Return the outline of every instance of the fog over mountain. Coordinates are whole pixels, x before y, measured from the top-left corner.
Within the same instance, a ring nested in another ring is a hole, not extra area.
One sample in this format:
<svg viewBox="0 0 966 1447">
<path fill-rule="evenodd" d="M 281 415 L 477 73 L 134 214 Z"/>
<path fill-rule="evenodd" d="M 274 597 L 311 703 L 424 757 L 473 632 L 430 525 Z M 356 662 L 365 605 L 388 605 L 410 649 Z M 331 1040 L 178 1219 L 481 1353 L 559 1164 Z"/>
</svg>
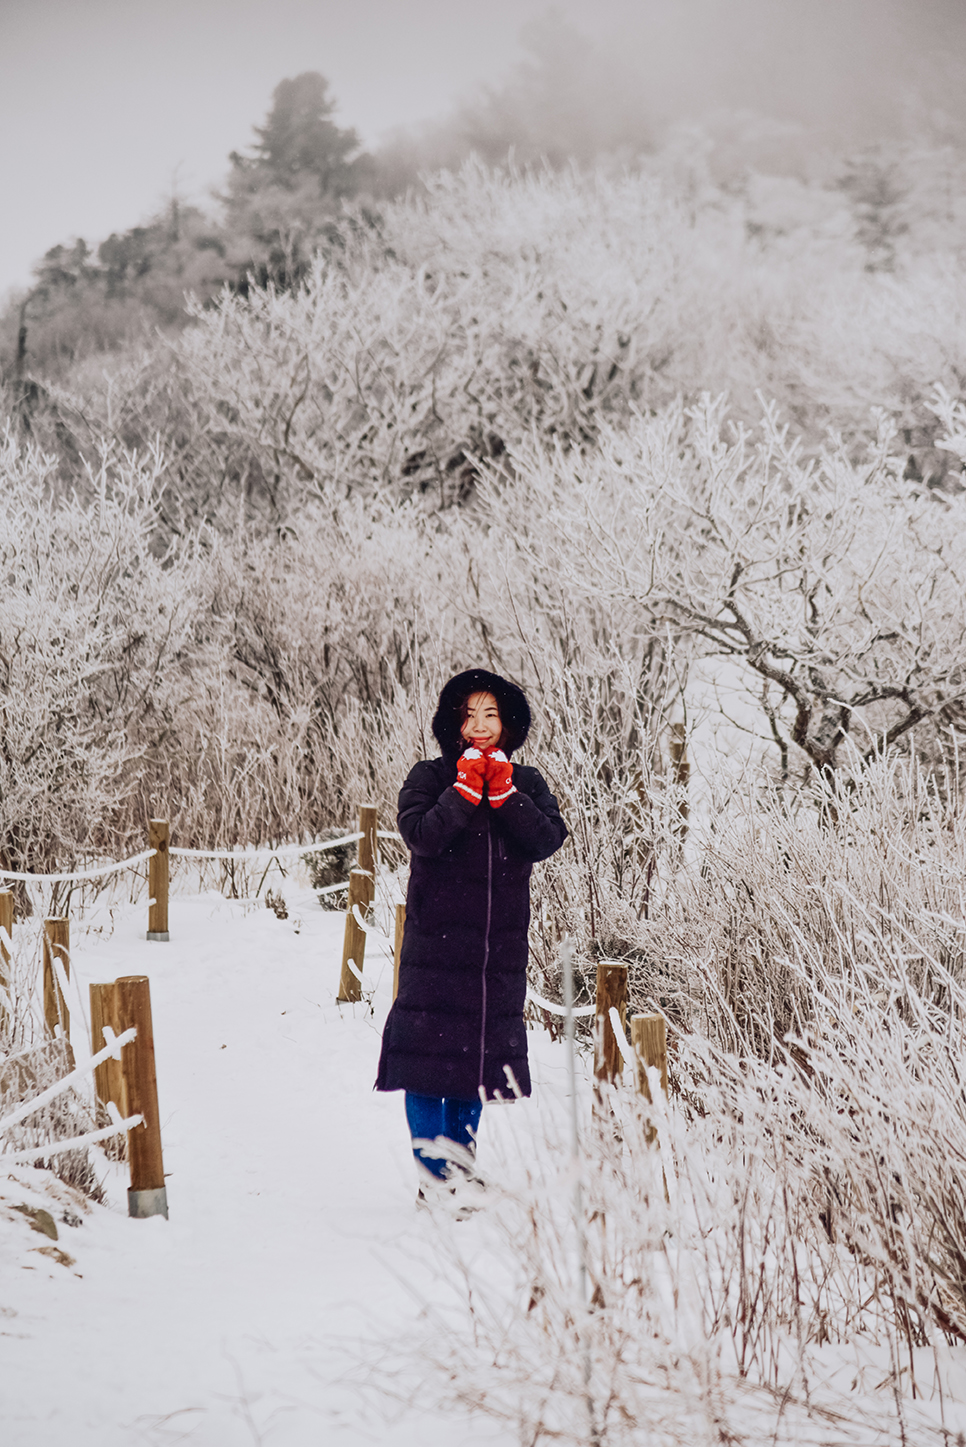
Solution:
<svg viewBox="0 0 966 1447">
<path fill-rule="evenodd" d="M 445 118 L 434 118 L 419 134 L 433 161 L 451 163 L 470 146 L 494 161 L 512 146 L 519 160 L 546 154 L 559 161 L 570 155 L 585 161 L 604 151 L 631 152 L 660 145 L 676 130 L 700 123 L 739 139 L 751 163 L 806 170 L 820 163 L 824 152 L 855 149 L 900 136 L 936 141 L 962 140 L 966 118 L 966 8 L 950 0 L 793 0 L 681 0 L 673 5 L 661 0 L 611 0 L 599 6 L 562 5 L 526 25 L 520 35 L 527 56 L 501 77 L 491 78 Z"/>
<path fill-rule="evenodd" d="M 960 140 L 966 130 L 966 7 L 958 0 L 594 0 L 488 0 L 486 7 L 464 0 L 359 0 L 350 7 L 331 0 L 165 0 L 152 6 L 109 0 L 0 1 L 0 130 L 10 143 L 0 153 L 0 185 L 6 219 L 0 243 L 0 288 L 27 280 L 31 264 L 52 244 L 80 234 L 93 242 L 150 214 L 173 188 L 200 201 L 223 179 L 228 151 L 246 145 L 280 78 L 312 68 L 329 78 L 341 125 L 353 126 L 369 149 L 386 149 L 412 169 L 457 161 L 472 147 L 494 160 L 513 146 L 518 158 L 629 152 L 663 143 L 669 133 L 709 118 L 717 136 L 738 129 L 740 147 L 760 169 L 819 166 L 824 149 L 855 149 L 898 134 Z"/>
<path fill-rule="evenodd" d="M 642 0 L 619 6 L 621 14 L 603 25 L 600 44 L 623 64 L 639 73 L 655 116 L 665 121 L 687 119 L 718 107 L 746 108 L 855 141 L 867 140 L 913 122 L 945 115 L 955 124 L 966 119 L 966 99 L 962 87 L 966 57 L 966 8 L 956 0 L 751 0 Z"/>
</svg>

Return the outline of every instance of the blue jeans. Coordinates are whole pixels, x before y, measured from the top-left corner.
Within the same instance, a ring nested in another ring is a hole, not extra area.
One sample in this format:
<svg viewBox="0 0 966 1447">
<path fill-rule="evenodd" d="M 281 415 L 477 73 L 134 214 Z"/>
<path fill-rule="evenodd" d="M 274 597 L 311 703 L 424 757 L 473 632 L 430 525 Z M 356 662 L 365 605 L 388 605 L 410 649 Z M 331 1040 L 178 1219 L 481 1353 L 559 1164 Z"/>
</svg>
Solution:
<svg viewBox="0 0 966 1447">
<path fill-rule="evenodd" d="M 432 1141 L 441 1136 L 470 1153 L 475 1155 L 475 1135 L 481 1117 L 482 1105 L 480 1100 L 418 1095 L 407 1091 L 405 1095 L 406 1116 L 412 1138 Z M 426 1154 L 414 1146 L 414 1155 L 418 1164 L 438 1178 L 444 1179 L 461 1168 L 444 1159 Z"/>
</svg>

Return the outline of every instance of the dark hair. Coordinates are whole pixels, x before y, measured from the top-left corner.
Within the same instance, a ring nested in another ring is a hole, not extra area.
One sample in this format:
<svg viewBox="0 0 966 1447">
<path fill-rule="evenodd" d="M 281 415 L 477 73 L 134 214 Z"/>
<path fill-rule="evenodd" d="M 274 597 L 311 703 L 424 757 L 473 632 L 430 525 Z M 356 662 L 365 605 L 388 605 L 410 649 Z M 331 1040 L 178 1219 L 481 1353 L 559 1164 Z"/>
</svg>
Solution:
<svg viewBox="0 0 966 1447">
<path fill-rule="evenodd" d="M 500 745 L 507 754 L 521 747 L 529 731 L 531 720 L 530 709 L 523 691 L 515 684 L 483 668 L 472 668 L 450 679 L 441 692 L 432 728 L 444 755 L 459 755 L 465 746 L 460 732 L 466 717 L 465 704 L 471 695 L 478 692 L 492 693 L 496 701 L 503 729 Z"/>
</svg>

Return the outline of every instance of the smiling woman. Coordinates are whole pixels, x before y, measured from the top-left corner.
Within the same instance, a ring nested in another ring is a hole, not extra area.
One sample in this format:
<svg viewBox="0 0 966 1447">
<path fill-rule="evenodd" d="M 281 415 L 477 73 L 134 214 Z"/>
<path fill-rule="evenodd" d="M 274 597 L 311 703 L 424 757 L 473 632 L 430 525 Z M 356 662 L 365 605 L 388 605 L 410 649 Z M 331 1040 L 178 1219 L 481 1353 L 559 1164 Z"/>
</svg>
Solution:
<svg viewBox="0 0 966 1447">
<path fill-rule="evenodd" d="M 510 763 L 507 757 L 525 743 L 531 720 L 528 702 L 518 686 L 484 669 L 471 669 L 452 678 L 442 691 L 432 728 L 443 755 L 413 767 L 399 795 L 399 829 L 412 855 L 397 998 L 385 1026 L 376 1089 L 404 1091 L 422 1192 L 467 1171 L 466 1153 L 473 1154 L 483 1100 L 531 1094 L 524 1020 L 530 910 L 529 884 L 533 864 L 554 854 L 568 835 L 555 799 L 537 769 Z"/>
</svg>

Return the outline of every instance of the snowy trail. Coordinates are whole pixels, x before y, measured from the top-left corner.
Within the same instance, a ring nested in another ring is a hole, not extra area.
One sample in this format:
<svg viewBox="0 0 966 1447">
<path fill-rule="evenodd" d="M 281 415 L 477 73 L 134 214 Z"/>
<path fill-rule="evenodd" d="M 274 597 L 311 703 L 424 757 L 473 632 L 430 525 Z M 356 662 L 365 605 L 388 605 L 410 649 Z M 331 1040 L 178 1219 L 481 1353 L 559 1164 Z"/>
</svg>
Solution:
<svg viewBox="0 0 966 1447">
<path fill-rule="evenodd" d="M 400 1391 L 419 1390 L 414 1347 L 424 1304 L 440 1309 L 432 1350 L 447 1332 L 448 1261 L 471 1265 L 475 1285 L 512 1304 L 519 1285 L 487 1212 L 464 1223 L 415 1210 L 415 1176 L 400 1096 L 372 1092 L 381 1028 L 390 1000 L 393 961 L 385 943 L 369 935 L 365 973 L 374 1007 L 335 1005 L 344 919 L 285 880 L 291 919 L 280 921 L 266 908 L 209 895 L 173 899 L 170 944 L 145 942 L 143 907 L 95 910 L 73 925 L 74 1039 L 83 1054 L 82 1004 L 89 983 L 139 971 L 150 975 L 170 1220 L 131 1221 L 126 1214 L 126 1173 L 103 1162 L 109 1203 L 67 1222 L 76 1206 L 49 1174 L 24 1165 L 0 1176 L 0 1447 L 440 1447 L 517 1447 L 517 1434 L 483 1416 L 456 1416 L 439 1408 L 439 1378 L 417 1405 L 400 1406 L 369 1389 L 399 1341 L 407 1345 L 388 1359 L 402 1372 Z M 565 1051 L 538 1031 L 530 1035 L 534 1100 L 484 1112 L 480 1155 L 483 1172 L 532 1164 L 551 1138 L 560 1142 L 567 1115 Z M 884 1411 L 879 1395 L 889 1367 L 885 1346 L 867 1350 L 868 1364 L 842 1344 L 818 1349 L 812 1364 L 840 1390 L 847 1409 Z M 948 1353 L 946 1412 L 957 1428 L 965 1420 L 962 1353 Z M 58 1219 L 57 1245 L 32 1230 L 20 1206 L 42 1206 Z M 922 1348 L 921 1383 L 931 1392 L 932 1366 Z M 939 1420 L 934 1398 L 915 1420 Z M 869 1436 L 869 1443 L 895 1440 L 891 1432 Z"/>
<path fill-rule="evenodd" d="M 170 1220 L 128 1221 L 123 1172 L 109 1178 L 110 1208 L 97 1208 L 75 1229 L 61 1224 L 58 1245 L 76 1260 L 71 1269 L 36 1253 L 39 1238 L 19 1218 L 0 1220 L 0 1324 L 3 1370 L 0 1440 L 9 1447 L 121 1447 L 183 1443 L 228 1447 L 245 1444 L 419 1447 L 510 1447 L 511 1436 L 490 1424 L 410 1409 L 397 1422 L 363 1414 L 358 1391 L 343 1380 L 348 1362 L 341 1349 L 416 1310 L 394 1272 L 412 1275 L 412 1249 L 439 1231 L 468 1229 L 415 1211 L 413 1170 L 400 1097 L 371 1091 L 393 969 L 387 948 L 369 936 L 366 982 L 380 978 L 374 1019 L 364 1008 L 335 1006 L 344 916 L 320 909 L 311 891 L 295 891 L 286 884 L 291 919 L 213 895 L 173 899 L 170 944 L 145 942 L 143 908 L 117 910 L 112 933 L 74 931 L 73 974 L 85 999 L 89 982 L 143 971 L 151 980 Z M 32 1184 L 29 1167 L 0 1184 L 7 1205 Z"/>
</svg>

